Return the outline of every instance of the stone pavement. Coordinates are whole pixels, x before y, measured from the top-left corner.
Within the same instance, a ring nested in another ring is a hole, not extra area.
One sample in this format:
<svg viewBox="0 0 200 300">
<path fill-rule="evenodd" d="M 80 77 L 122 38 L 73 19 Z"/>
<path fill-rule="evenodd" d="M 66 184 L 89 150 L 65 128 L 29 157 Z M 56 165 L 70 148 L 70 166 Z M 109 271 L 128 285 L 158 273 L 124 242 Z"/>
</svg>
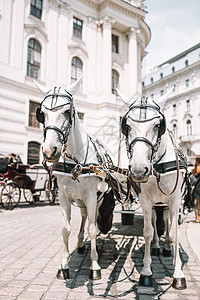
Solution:
<svg viewBox="0 0 200 300">
<path fill-rule="evenodd" d="M 153 258 L 152 267 L 155 284 L 150 288 L 138 286 L 139 273 L 141 269 L 144 249 L 144 240 L 142 236 L 143 218 L 141 214 L 135 215 L 135 224 L 131 226 L 121 225 L 121 214 L 115 214 L 112 230 L 107 235 L 99 234 L 97 241 L 99 256 L 99 262 L 102 269 L 102 279 L 94 282 L 88 279 L 90 263 L 90 244 L 86 233 L 86 252 L 80 256 L 75 249 L 80 221 L 78 208 L 72 207 L 72 233 L 70 237 L 70 250 L 71 254 L 70 269 L 70 279 L 66 282 L 56 279 L 57 269 L 61 261 L 62 251 L 62 239 L 61 235 L 62 221 L 61 213 L 59 205 L 51 206 L 45 202 L 41 202 L 34 205 L 22 205 L 11 211 L 0 210 L 0 300 L 35 300 L 43 299 L 47 300 L 102 299 L 135 299 L 139 300 L 158 299 L 181 299 L 200 300 L 200 262 L 192 248 L 190 242 L 195 243 L 194 239 L 189 239 L 188 234 L 199 233 L 200 224 L 193 223 L 194 217 L 194 212 L 184 216 L 184 220 L 180 227 L 181 235 L 181 242 L 180 249 L 184 272 L 186 276 L 188 288 L 182 291 L 175 290 L 171 287 L 173 268 L 172 262 L 173 258 L 165 258 L 161 255 Z"/>
</svg>

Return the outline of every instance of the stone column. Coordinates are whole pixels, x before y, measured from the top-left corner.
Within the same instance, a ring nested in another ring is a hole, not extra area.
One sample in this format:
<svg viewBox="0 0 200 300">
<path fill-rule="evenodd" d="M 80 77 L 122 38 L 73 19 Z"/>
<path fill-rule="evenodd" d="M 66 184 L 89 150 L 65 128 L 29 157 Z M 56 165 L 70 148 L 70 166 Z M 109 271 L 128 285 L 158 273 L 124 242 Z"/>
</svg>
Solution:
<svg viewBox="0 0 200 300">
<path fill-rule="evenodd" d="M 102 60 L 103 66 L 103 71 L 102 75 L 103 85 L 103 93 L 107 95 L 111 94 L 111 78 L 112 58 L 112 28 L 113 20 L 110 18 L 106 16 L 102 21 L 103 33 L 103 62 Z"/>
<path fill-rule="evenodd" d="M 129 58 L 129 96 L 134 98 L 137 96 L 138 92 L 138 78 L 139 74 L 138 70 L 138 66 L 140 58 L 139 56 L 138 49 L 137 36 L 139 32 L 139 30 L 133 27 L 132 26 L 128 32 L 129 42 L 128 56 Z"/>
</svg>

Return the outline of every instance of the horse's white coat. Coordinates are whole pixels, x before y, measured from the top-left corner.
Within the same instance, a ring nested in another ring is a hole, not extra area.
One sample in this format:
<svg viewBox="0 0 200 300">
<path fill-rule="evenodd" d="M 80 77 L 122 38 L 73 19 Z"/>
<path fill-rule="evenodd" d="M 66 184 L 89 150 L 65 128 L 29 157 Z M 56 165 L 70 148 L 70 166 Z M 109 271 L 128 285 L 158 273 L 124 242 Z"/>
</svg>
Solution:
<svg viewBox="0 0 200 300">
<path fill-rule="evenodd" d="M 181 268 L 181 262 L 179 254 L 178 214 L 181 200 L 181 188 L 183 177 L 183 172 L 180 172 L 180 179 L 175 193 L 171 196 L 165 196 L 158 188 L 156 178 L 150 173 L 152 172 L 151 149 L 150 145 L 144 142 L 139 141 L 132 145 L 132 156 L 129 161 L 129 167 L 136 181 L 141 182 L 141 193 L 139 197 L 144 216 L 144 228 L 143 233 L 145 240 L 145 252 L 143 262 L 143 266 L 141 274 L 149 276 L 152 275 L 151 264 L 150 245 L 153 240 L 154 243 L 152 247 L 159 248 L 159 240 L 157 235 L 155 223 L 156 221 L 156 216 L 155 212 L 152 208 L 155 203 L 160 202 L 167 205 L 168 209 L 164 210 L 164 220 L 166 227 L 166 235 L 164 247 L 167 251 L 171 249 L 171 243 L 174 243 L 174 278 L 185 278 L 184 274 Z M 159 118 L 156 118 L 143 123 L 136 122 L 128 118 L 127 123 L 129 126 L 129 137 L 130 142 L 136 137 L 144 137 L 154 144 L 158 131 L 155 125 L 160 122 Z M 161 138 L 161 142 L 158 150 L 156 154 L 155 161 L 161 157 L 165 150 L 167 151 L 160 162 L 167 162 L 176 160 L 174 147 L 167 131 Z M 169 193 L 173 190 L 176 181 L 177 171 L 161 175 L 160 186 L 164 192 Z M 163 107 L 173 87 L 172 87 L 167 94 L 163 95 L 157 103 L 162 109 Z M 153 104 L 148 98 L 148 103 Z M 127 97 L 124 101 L 127 105 Z M 153 225 L 155 228 L 155 234 L 154 231 Z"/>
<path fill-rule="evenodd" d="M 59 201 L 61 206 L 63 218 L 63 230 L 62 230 L 64 249 L 61 267 L 63 269 L 69 269 L 69 253 L 68 240 L 71 230 L 70 226 L 71 212 L 71 204 L 74 203 L 80 208 L 82 219 L 78 238 L 77 247 L 80 248 L 84 246 L 84 229 L 87 216 L 88 218 L 88 233 L 91 240 L 91 270 L 99 270 L 101 269 L 98 263 L 98 255 L 96 249 L 96 236 L 97 232 L 96 227 L 96 220 L 99 206 L 103 202 L 97 200 L 97 184 L 102 180 L 98 177 L 93 175 L 79 175 L 79 181 L 74 181 L 69 174 L 64 174 L 61 172 L 56 172 L 59 189 Z M 75 112 L 66 145 L 67 145 L 66 150 L 73 155 L 82 163 L 98 163 L 93 145 L 88 139 L 87 135 L 84 131 L 79 122 L 78 116 Z M 56 107 L 50 110 L 42 103 L 41 108 L 45 116 L 45 127 L 53 125 L 64 131 L 68 124 L 69 120 L 69 113 L 70 105 L 68 100 L 66 98 L 66 105 L 60 107 Z M 59 161 L 62 149 L 62 137 L 60 133 L 54 130 L 47 130 L 45 139 L 42 146 L 43 148 L 43 154 L 49 162 Z M 78 89 L 81 79 L 80 77 L 76 82 L 66 89 L 60 88 L 59 93 L 66 94 L 66 90 L 72 94 L 74 94 Z M 37 83 L 37 87 L 43 92 L 48 91 L 45 89 Z M 50 94 L 54 93 L 54 89 L 52 89 L 49 93 Z M 72 163 L 74 162 L 67 159 Z M 86 155 L 87 157 L 85 162 Z"/>
</svg>

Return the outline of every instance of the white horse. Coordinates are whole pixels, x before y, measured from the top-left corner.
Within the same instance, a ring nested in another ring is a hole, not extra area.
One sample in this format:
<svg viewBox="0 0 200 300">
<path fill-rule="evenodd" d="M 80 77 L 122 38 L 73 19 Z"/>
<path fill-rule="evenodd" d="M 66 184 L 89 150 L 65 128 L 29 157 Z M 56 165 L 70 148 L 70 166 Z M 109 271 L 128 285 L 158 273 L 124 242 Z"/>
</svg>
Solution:
<svg viewBox="0 0 200 300">
<path fill-rule="evenodd" d="M 141 191 L 139 198 L 142 208 L 144 216 L 144 226 L 143 233 L 145 241 L 145 252 L 143 262 L 143 267 L 141 271 L 139 283 L 142 285 L 148 286 L 153 284 L 151 266 L 150 244 L 153 241 L 154 254 L 159 252 L 159 240 L 156 228 L 156 216 L 155 207 L 160 204 L 163 208 L 163 216 L 165 224 L 165 228 L 166 232 L 163 253 L 164 256 L 169 256 L 171 252 L 171 244 L 173 241 L 174 247 L 174 262 L 173 287 L 177 289 L 182 289 L 186 288 L 186 282 L 184 274 L 181 268 L 181 262 L 179 252 L 178 219 L 178 214 L 181 201 L 181 188 L 184 171 L 183 169 L 176 171 L 180 164 L 177 158 L 176 151 L 169 133 L 166 129 L 165 118 L 161 110 L 164 106 L 167 99 L 173 88 L 173 86 L 168 92 L 155 102 L 154 101 L 144 97 L 140 100 L 134 102 L 130 105 L 127 97 L 118 90 L 120 96 L 129 109 L 122 121 L 122 132 L 126 137 L 127 151 L 129 159 L 129 168 L 133 179 L 141 185 Z"/>
<path fill-rule="evenodd" d="M 105 174 L 100 170 L 96 170 L 98 177 L 89 166 L 88 170 L 86 166 L 99 165 L 100 161 L 106 161 L 104 148 L 98 143 L 90 138 L 84 131 L 79 122 L 78 116 L 75 110 L 72 96 L 77 92 L 81 81 L 81 76 L 78 80 L 67 88 L 56 87 L 49 89 L 35 82 L 38 88 L 45 96 L 42 102 L 36 111 L 37 120 L 44 125 L 44 139 L 42 148 L 44 159 L 55 164 L 55 171 L 57 178 L 59 189 L 59 201 L 61 206 L 64 223 L 62 233 L 63 237 L 64 249 L 62 262 L 57 274 L 57 278 L 66 279 L 69 277 L 69 256 L 68 239 L 71 231 L 70 227 L 71 211 L 71 204 L 75 204 L 80 208 L 82 220 L 78 237 L 77 247 L 79 253 L 83 253 L 85 249 L 84 240 L 84 229 L 87 216 L 88 218 L 88 233 L 91 240 L 91 256 L 90 279 L 101 279 L 101 268 L 98 263 L 98 254 L 96 248 L 96 237 L 97 233 L 96 226 L 96 222 L 98 215 L 98 210 L 102 202 L 102 194 L 106 191 L 107 185 L 104 181 Z M 75 173 L 77 176 L 81 170 L 79 163 L 86 168 L 78 177 L 78 180 L 73 180 L 71 172 L 77 166 Z M 64 163 L 57 162 L 63 157 Z M 97 191 L 100 191 L 100 197 L 97 197 Z"/>
</svg>

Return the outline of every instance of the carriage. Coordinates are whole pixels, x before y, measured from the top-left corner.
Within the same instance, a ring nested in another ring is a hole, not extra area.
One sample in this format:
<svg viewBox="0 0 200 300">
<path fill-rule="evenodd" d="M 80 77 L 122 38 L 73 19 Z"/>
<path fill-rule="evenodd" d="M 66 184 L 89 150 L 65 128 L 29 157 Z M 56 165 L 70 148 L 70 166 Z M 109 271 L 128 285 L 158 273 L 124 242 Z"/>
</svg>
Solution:
<svg viewBox="0 0 200 300">
<path fill-rule="evenodd" d="M 0 204 L 3 208 L 7 209 L 11 209 L 15 208 L 23 197 L 26 202 L 31 203 L 39 201 L 41 196 L 42 196 L 48 199 L 50 203 L 55 202 L 55 195 L 54 191 L 49 191 L 47 187 L 48 179 L 48 174 L 44 167 L 40 165 L 35 165 L 23 164 L 19 156 L 14 154 L 11 154 L 7 156 L 0 155 L 0 188 L 1 186 L 0 195 Z"/>
</svg>

